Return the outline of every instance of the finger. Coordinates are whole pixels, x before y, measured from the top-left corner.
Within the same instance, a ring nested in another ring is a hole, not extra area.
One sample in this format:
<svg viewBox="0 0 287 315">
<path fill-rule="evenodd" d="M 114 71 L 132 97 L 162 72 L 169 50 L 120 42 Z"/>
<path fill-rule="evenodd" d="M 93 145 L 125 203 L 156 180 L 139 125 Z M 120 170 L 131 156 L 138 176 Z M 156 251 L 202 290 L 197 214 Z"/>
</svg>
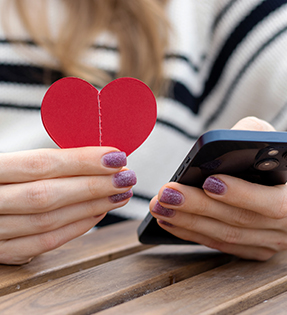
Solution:
<svg viewBox="0 0 287 315">
<path fill-rule="evenodd" d="M 136 177 L 134 171 L 126 170 L 113 175 L 99 176 L 82 176 L 67 178 L 50 179 L 27 183 L 4 185 L 0 188 L 0 214 L 23 214 L 45 212 L 76 203 L 97 199 L 128 191 L 136 182 Z"/>
<path fill-rule="evenodd" d="M 207 178 L 203 186 L 206 194 L 210 197 L 221 202 L 237 207 L 256 212 L 267 217 L 277 219 L 282 219 L 287 217 L 287 185 L 267 186 L 261 185 L 248 182 L 241 179 L 226 175 L 215 175 Z"/>
<path fill-rule="evenodd" d="M 176 193 L 181 193 L 183 196 L 184 202 L 178 205 L 169 205 L 171 204 L 160 202 L 166 208 L 188 213 L 212 218 L 226 223 L 232 225 L 240 227 L 264 229 L 278 229 L 287 227 L 287 219 L 280 221 L 266 217 L 256 212 L 229 205 L 209 197 L 202 189 L 187 186 L 176 183 L 168 183 L 159 194 L 160 199 L 165 193 L 165 188 L 170 189 Z M 151 207 L 152 211 L 155 204 L 153 203 L 153 207 Z"/>
<path fill-rule="evenodd" d="M 274 127 L 267 122 L 263 120 L 259 119 L 255 117 L 246 117 L 237 122 L 231 129 L 244 130 L 264 131 L 275 131 Z"/>
<path fill-rule="evenodd" d="M 94 175 L 111 174 L 117 172 L 122 166 L 126 165 L 126 157 L 125 153 L 111 147 L 87 147 L 83 148 L 63 149 L 44 149 L 20 152 L 12 153 L 4 153 L 0 154 L 0 183 L 8 183 L 25 182 L 39 179 L 83 175 Z"/>
<path fill-rule="evenodd" d="M 234 244 L 239 245 L 261 247 L 270 248 L 277 251 L 287 248 L 287 242 L 285 242 L 286 236 L 285 232 L 273 230 L 253 229 L 249 229 L 240 227 L 236 227 L 214 219 L 196 215 L 184 213 L 185 212 L 176 211 L 175 215 L 171 217 L 166 217 L 159 215 L 155 217 L 172 225 L 195 233 L 199 233 L 221 243 Z"/>
<path fill-rule="evenodd" d="M 0 242 L 0 263 L 5 264 L 21 264 L 29 262 L 32 258 L 38 255 L 49 251 L 57 248 L 69 241 L 87 232 L 99 222 L 106 215 L 104 214 L 99 217 L 93 217 L 82 220 L 65 226 L 56 230 L 49 232 L 36 235 L 29 236 L 23 237 L 18 238 Z"/>
<path fill-rule="evenodd" d="M 116 208 L 121 207 L 127 204 L 132 195 L 131 189 L 126 193 L 124 193 L 117 197 L 117 202 L 113 202 L 110 198 L 103 198 L 98 200 L 94 200 L 81 203 L 65 207 L 55 210 L 38 214 L 22 215 L 2 215 L 0 222 L 0 240 L 12 239 L 17 237 L 38 234 L 55 230 L 66 225 L 88 218 L 101 215 Z"/>
<path fill-rule="evenodd" d="M 216 249 L 222 252 L 234 255 L 244 259 L 249 259 L 254 260 L 265 261 L 271 258 L 276 252 L 275 250 L 261 246 L 247 246 L 235 244 L 230 244 L 218 241 L 204 235 L 191 231 L 187 230 L 174 226 L 166 225 L 165 221 L 158 220 L 159 225 L 164 229 L 170 233 L 182 239 L 204 245 L 211 248 Z"/>
</svg>

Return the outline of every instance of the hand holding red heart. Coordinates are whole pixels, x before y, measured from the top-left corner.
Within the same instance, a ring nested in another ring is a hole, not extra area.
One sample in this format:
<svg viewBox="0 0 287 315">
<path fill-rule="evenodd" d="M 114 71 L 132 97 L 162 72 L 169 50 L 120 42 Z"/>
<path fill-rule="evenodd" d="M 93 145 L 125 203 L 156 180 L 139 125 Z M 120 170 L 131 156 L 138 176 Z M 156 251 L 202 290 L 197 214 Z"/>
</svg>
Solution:
<svg viewBox="0 0 287 315">
<path fill-rule="evenodd" d="M 73 148 L 64 150 L 54 149 L 2 154 L 0 161 L 0 216 L 0 263 L 9 264 L 20 264 L 28 262 L 35 256 L 55 248 L 84 233 L 94 226 L 104 217 L 106 212 L 126 204 L 132 195 L 131 187 L 136 183 L 136 177 L 133 171 L 126 169 L 126 156 L 136 149 L 147 137 L 153 128 L 156 120 L 156 104 L 153 94 L 146 85 L 137 80 L 129 78 L 115 80 L 99 92 L 87 82 L 74 78 L 65 78 L 52 85 L 44 97 L 42 107 L 42 116 L 44 124 L 52 138 L 61 148 Z"/>
</svg>

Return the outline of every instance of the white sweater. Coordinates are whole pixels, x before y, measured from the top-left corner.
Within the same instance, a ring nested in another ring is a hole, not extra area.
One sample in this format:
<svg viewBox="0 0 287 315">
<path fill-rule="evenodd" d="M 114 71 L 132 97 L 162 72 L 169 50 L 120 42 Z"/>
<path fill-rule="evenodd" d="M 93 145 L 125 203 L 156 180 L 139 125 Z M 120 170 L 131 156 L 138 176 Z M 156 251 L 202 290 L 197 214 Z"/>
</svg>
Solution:
<svg viewBox="0 0 287 315">
<path fill-rule="evenodd" d="M 173 28 L 171 43 L 164 62 L 165 66 L 166 76 L 172 80 L 173 88 L 169 96 L 158 98 L 158 118 L 156 126 L 148 140 L 128 158 L 128 167 L 136 172 L 139 183 L 133 188 L 134 196 L 128 205 L 113 212 L 131 218 L 143 218 L 148 211 L 148 200 L 167 182 L 198 136 L 209 129 L 229 128 L 237 121 L 245 116 L 254 115 L 270 122 L 279 130 L 286 130 L 287 126 L 287 0 L 170 0 L 168 11 Z M 43 64 L 52 57 L 30 42 L 28 35 L 14 21 L 19 30 L 19 35 L 12 42 L 8 42 L 2 29 L 0 27 L 0 151 L 5 152 L 47 147 L 55 147 L 43 127 L 40 117 L 41 100 L 48 87 L 43 84 Z M 116 72 L 118 68 L 118 52 L 114 48 L 114 39 L 104 33 L 102 37 L 95 40 L 97 45 L 89 50 L 87 61 L 103 69 Z M 50 0 L 52 16 L 56 19 L 61 9 L 59 0 Z M 61 77 L 61 72 L 50 71 L 50 75 L 56 80 Z M 4 0 L 0 0 L 0 14 L 2 9 Z"/>
</svg>

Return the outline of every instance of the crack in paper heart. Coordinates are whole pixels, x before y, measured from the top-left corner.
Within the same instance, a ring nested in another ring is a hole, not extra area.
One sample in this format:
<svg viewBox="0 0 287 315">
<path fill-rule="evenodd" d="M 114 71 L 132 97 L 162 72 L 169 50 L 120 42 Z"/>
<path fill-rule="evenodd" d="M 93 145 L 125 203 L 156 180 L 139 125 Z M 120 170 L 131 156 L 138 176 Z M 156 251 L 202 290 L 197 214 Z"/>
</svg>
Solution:
<svg viewBox="0 0 287 315">
<path fill-rule="evenodd" d="M 102 115 L 101 108 L 102 110 L 101 106 L 100 93 L 99 91 L 97 98 L 98 107 L 99 123 L 99 146 L 102 146 Z"/>
</svg>

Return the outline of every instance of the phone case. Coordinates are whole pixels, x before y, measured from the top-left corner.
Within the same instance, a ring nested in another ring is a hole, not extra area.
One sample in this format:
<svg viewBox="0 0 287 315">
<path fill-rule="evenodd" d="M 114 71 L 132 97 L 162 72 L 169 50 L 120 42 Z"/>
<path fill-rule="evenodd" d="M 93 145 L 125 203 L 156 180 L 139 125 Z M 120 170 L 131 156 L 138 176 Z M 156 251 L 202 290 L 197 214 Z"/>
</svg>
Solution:
<svg viewBox="0 0 287 315">
<path fill-rule="evenodd" d="M 275 132 L 232 130 L 214 130 L 206 133 L 201 136 L 194 145 L 172 177 L 170 181 L 177 182 L 187 185 L 201 188 L 206 178 L 211 175 L 218 174 L 228 174 L 252 182 L 270 186 L 287 183 L 287 133 L 283 132 Z M 155 219 L 149 212 L 138 228 L 138 237 L 140 242 L 146 244 L 196 244 L 192 242 L 185 241 L 174 236 L 160 227 Z"/>
</svg>

